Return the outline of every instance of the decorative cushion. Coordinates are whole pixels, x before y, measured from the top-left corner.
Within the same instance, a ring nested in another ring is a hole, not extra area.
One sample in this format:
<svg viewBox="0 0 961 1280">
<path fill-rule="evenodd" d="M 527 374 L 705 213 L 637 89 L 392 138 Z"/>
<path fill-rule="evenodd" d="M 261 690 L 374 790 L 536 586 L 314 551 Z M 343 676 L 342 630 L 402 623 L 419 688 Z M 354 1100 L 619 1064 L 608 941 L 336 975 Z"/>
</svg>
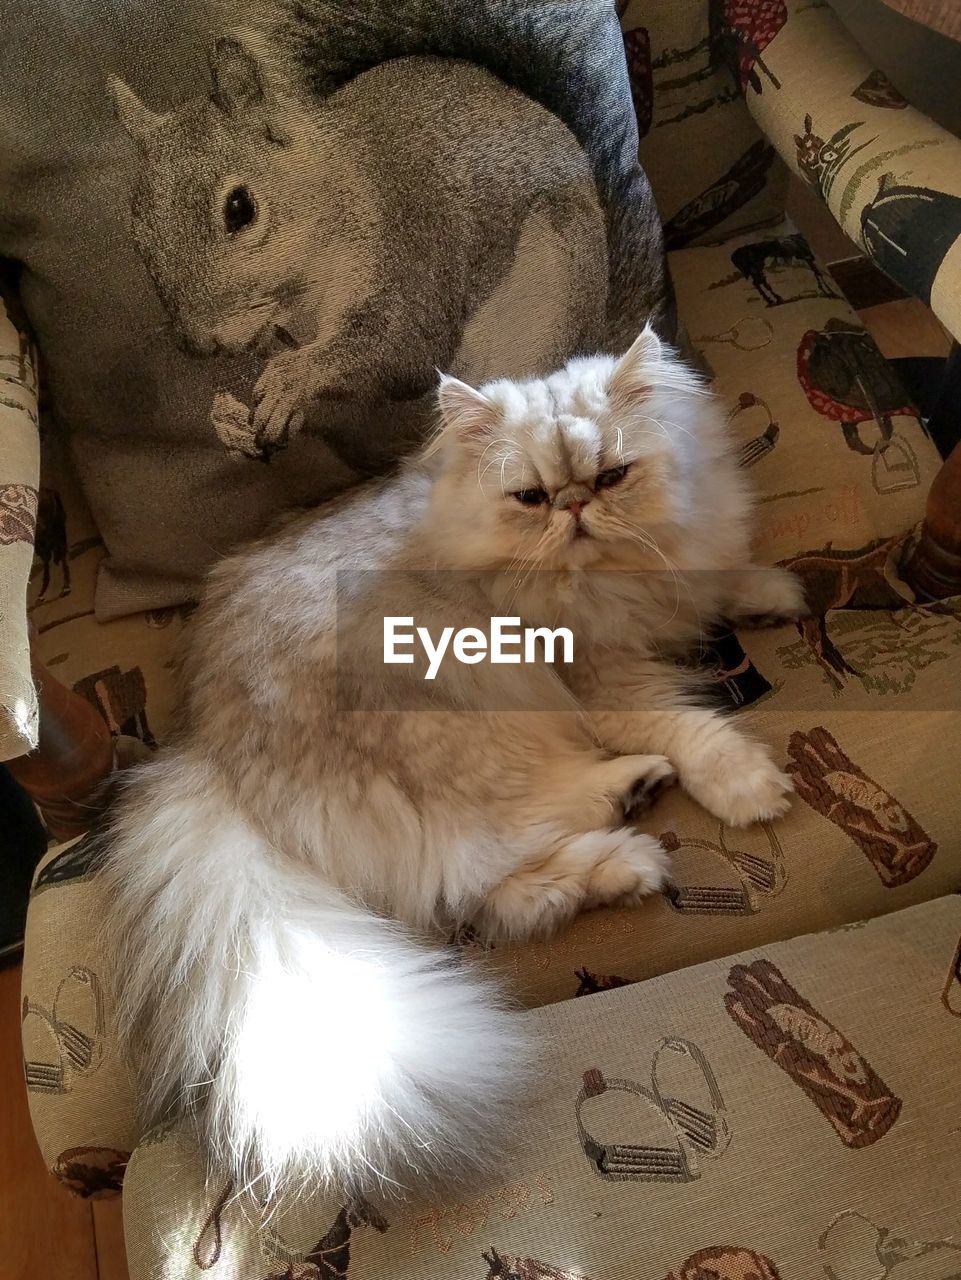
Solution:
<svg viewBox="0 0 961 1280">
<path fill-rule="evenodd" d="M 124 1225 L 131 1275 L 137 1280 L 291 1279 L 410 1280 L 700 1280 L 801 1280 L 823 1274 L 840 1280 L 956 1276 L 961 1264 L 956 1193 L 961 1175 L 961 1097 L 957 1085 L 961 998 L 958 970 L 961 899 L 953 896 L 857 927 L 793 940 L 527 1015 L 531 1029 L 542 1036 L 544 1069 L 510 1161 L 494 1185 L 456 1201 L 385 1208 L 308 1196 L 260 1207 L 205 1171 L 187 1131 L 155 1131 L 134 1151 L 124 1188 Z M 299 1070 L 294 1026 L 287 1047 L 292 1070 Z"/>
<path fill-rule="evenodd" d="M 18 286 L 45 357 L 51 401 L 108 552 L 99 574 L 95 606 L 100 620 L 191 599 L 203 570 L 229 546 L 260 529 L 275 511 L 315 501 L 385 466 L 424 435 L 438 364 L 473 379 L 551 369 L 574 350 L 624 347 L 650 313 L 672 338 L 673 320 L 653 199 L 636 159 L 636 136 L 620 32 L 609 0 L 523 0 L 510 4 L 456 0 L 397 0 L 358 7 L 327 0 L 299 6 L 241 5 L 225 20 L 208 0 L 111 9 L 82 0 L 56 10 L 16 5 L 7 15 L 0 60 L 0 252 L 23 263 Z"/>
</svg>

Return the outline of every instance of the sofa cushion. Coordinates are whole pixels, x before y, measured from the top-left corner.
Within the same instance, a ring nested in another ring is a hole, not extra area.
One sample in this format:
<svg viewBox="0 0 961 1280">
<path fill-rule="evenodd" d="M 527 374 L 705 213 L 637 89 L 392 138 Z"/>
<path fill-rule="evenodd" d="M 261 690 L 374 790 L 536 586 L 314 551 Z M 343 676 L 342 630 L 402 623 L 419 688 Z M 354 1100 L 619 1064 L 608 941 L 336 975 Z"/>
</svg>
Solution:
<svg viewBox="0 0 961 1280">
<path fill-rule="evenodd" d="M 385 466 L 422 437 L 431 419 L 436 365 L 473 379 L 552 369 L 576 349 L 623 349 L 651 313 L 673 332 L 656 209 L 636 156 L 636 134 L 617 15 L 607 1 L 534 0 L 478 5 L 472 0 L 400 0 L 355 8 L 330 0 L 304 5 L 212 5 L 206 0 L 104 9 L 96 0 L 79 0 L 55 11 L 18 5 L 6 12 L 0 66 L 0 253 L 21 262 L 20 293 L 43 351 L 51 401 L 108 550 L 95 597 L 100 619 L 190 600 L 207 565 L 282 509 L 314 502 Z"/>
<path fill-rule="evenodd" d="M 205 1169 L 186 1130 L 155 1131 L 134 1151 L 125 1184 L 124 1225 L 131 1274 L 136 1280 L 242 1276 L 250 1280 L 349 1276 L 353 1280 L 637 1280 L 639 1276 L 682 1280 L 792 1280 L 824 1274 L 839 1280 L 956 1276 L 961 1265 L 956 1193 L 961 1175 L 961 1097 L 957 1085 L 961 998 L 958 970 L 961 898 L 952 897 L 900 912 L 858 928 L 805 937 L 702 965 L 636 986 L 527 1014 L 528 1026 L 543 1038 L 544 1073 L 497 1184 L 455 1201 L 379 1209 L 361 1202 L 347 1206 L 318 1195 L 258 1207 Z M 302 1070 L 293 1026 L 287 1046 L 292 1070 Z"/>
</svg>

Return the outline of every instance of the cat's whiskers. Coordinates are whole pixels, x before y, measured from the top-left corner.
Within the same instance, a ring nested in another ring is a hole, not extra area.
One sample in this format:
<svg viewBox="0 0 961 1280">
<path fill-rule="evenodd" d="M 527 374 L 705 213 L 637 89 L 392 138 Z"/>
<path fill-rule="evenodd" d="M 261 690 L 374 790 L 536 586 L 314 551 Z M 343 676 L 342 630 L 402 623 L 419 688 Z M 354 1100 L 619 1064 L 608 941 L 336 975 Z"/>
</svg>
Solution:
<svg viewBox="0 0 961 1280">
<path fill-rule="evenodd" d="M 512 605 L 521 590 L 530 579 L 533 573 L 543 567 L 542 561 L 544 552 L 548 549 L 547 545 L 552 533 L 551 527 L 549 524 L 539 538 L 529 554 L 529 563 L 524 573 L 525 565 L 521 564 L 519 573 L 515 578 L 513 585 L 513 593 L 508 599 L 507 603 Z"/>
<path fill-rule="evenodd" d="M 674 608 L 670 618 L 659 626 L 652 629 L 654 632 L 666 629 L 672 624 L 680 609 L 681 594 L 680 590 L 683 582 L 698 621 L 699 633 L 702 629 L 700 615 L 693 592 L 676 565 L 667 557 L 651 534 L 640 526 L 627 521 L 623 516 L 615 516 L 612 523 L 619 526 L 623 536 L 636 540 L 660 559 L 671 577 L 675 592 Z"/>
<path fill-rule="evenodd" d="M 665 440 L 669 438 L 667 430 L 668 427 L 685 435 L 694 440 L 695 438 L 694 434 L 687 428 L 671 419 L 663 418 L 655 418 L 648 415 L 644 415 L 642 420 L 654 423 L 659 429 L 660 434 Z"/>
</svg>

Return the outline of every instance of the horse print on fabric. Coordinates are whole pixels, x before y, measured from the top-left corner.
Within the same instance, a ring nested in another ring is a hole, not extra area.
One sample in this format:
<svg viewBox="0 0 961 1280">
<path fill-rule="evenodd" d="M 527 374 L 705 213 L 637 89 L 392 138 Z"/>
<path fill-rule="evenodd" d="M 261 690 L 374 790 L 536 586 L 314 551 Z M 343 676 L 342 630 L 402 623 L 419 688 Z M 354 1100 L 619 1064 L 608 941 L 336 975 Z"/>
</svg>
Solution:
<svg viewBox="0 0 961 1280">
<path fill-rule="evenodd" d="M 809 297 L 835 298 L 840 297 L 831 287 L 806 240 L 799 233 L 781 238 L 758 241 L 740 246 L 731 253 L 732 264 L 753 286 L 767 306 L 775 306 Z M 810 273 L 815 289 L 794 293 L 788 297 L 782 297 L 770 280 L 769 270 L 781 271 L 796 267 Z"/>
<path fill-rule="evenodd" d="M 122 79 L 108 80 L 117 116 L 138 150 L 131 216 L 134 242 L 181 348 L 196 357 L 247 354 L 259 369 L 248 403 L 224 387 L 210 406 L 210 422 L 230 456 L 267 461 L 304 428 L 324 430 L 325 404 L 393 403 L 384 447 L 396 453 L 424 431 L 439 366 L 476 383 L 490 376 L 515 376 L 551 370 L 575 349 L 596 349 L 603 339 L 608 279 L 607 231 L 590 162 L 571 131 L 547 109 L 474 63 L 434 57 L 396 58 L 366 70 L 322 100 L 308 98 L 237 38 L 223 37 L 210 50 L 210 90 L 164 112 L 153 111 Z M 347 459 L 349 439 L 334 442 Z"/>
<path fill-rule="evenodd" d="M 832 611 L 847 608 L 867 610 L 888 610 L 904 605 L 905 599 L 896 590 L 889 579 L 887 567 L 901 540 L 897 538 L 875 540 L 860 548 L 848 550 L 827 547 L 781 561 L 782 566 L 797 574 L 804 584 L 808 615 L 797 622 L 798 632 L 834 689 L 841 690 L 848 676 L 860 674 L 846 659 L 834 643 L 828 631 L 828 616 Z"/>
</svg>

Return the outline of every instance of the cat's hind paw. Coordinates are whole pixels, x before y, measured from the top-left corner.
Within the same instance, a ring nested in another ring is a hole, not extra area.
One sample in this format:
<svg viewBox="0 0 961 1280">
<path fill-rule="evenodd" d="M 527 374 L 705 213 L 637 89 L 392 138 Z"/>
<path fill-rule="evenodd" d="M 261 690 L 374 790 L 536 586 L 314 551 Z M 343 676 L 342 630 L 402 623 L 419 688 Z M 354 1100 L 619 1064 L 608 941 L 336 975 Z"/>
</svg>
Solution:
<svg viewBox="0 0 961 1280">
<path fill-rule="evenodd" d="M 636 906 L 643 898 L 662 891 L 669 881 L 670 861 L 667 853 L 656 839 L 648 835 L 631 833 L 605 857 L 598 861 L 588 878 L 585 907 L 604 906 Z"/>
<path fill-rule="evenodd" d="M 548 937 L 571 920 L 579 910 L 608 905 L 634 905 L 643 898 L 663 890 L 668 883 L 669 857 L 655 838 L 623 828 L 608 828 L 562 837 L 547 857 L 519 868 L 490 890 L 472 924 L 484 938 L 517 941 Z"/>
</svg>

